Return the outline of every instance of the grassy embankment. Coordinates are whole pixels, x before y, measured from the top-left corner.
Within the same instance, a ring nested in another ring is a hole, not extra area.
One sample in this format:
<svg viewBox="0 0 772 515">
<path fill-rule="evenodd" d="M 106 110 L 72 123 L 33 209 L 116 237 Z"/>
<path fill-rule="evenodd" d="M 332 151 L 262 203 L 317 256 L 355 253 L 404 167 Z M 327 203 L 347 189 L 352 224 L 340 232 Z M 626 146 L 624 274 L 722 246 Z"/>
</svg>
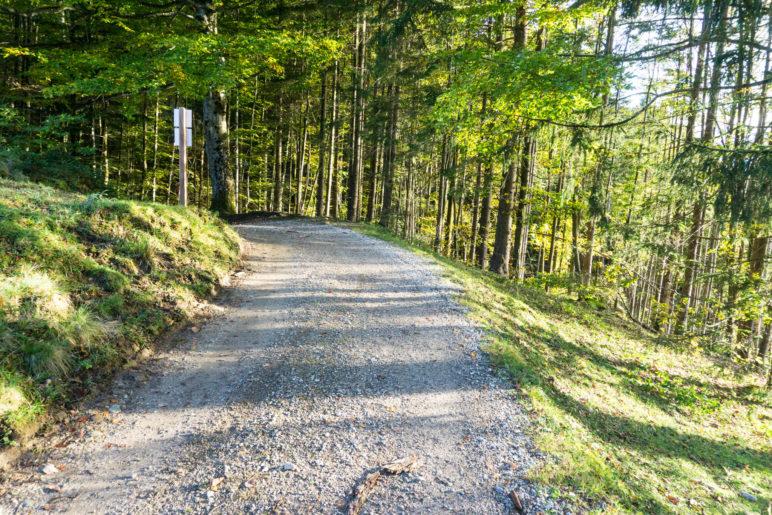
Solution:
<svg viewBox="0 0 772 515">
<path fill-rule="evenodd" d="M 678 513 L 768 513 L 772 499 L 772 407 L 761 376 L 744 372 L 731 362 L 704 354 L 695 348 L 681 349 L 657 341 L 610 310 L 577 302 L 564 292 L 546 294 L 423 250 L 392 237 L 378 226 L 365 225 L 358 230 L 432 256 L 442 264 L 448 276 L 465 290 L 460 300 L 491 334 L 487 347 L 493 362 L 508 371 L 534 419 L 533 431 L 537 445 L 555 457 L 555 462 L 530 472 L 532 478 L 560 492 L 565 488 L 576 489 L 589 499 L 610 501 L 609 512 Z M 741 497 L 742 492 L 757 498 L 755 502 Z"/>
<path fill-rule="evenodd" d="M 34 427 L 50 406 L 59 406 L 90 391 L 98 380 L 118 367 L 138 351 L 153 344 L 154 338 L 174 323 L 191 315 L 201 300 L 212 293 L 220 281 L 238 262 L 239 244 L 237 235 L 215 216 L 198 210 L 67 193 L 41 185 L 0 179 L 0 440 L 0 448 Z"/>
</svg>

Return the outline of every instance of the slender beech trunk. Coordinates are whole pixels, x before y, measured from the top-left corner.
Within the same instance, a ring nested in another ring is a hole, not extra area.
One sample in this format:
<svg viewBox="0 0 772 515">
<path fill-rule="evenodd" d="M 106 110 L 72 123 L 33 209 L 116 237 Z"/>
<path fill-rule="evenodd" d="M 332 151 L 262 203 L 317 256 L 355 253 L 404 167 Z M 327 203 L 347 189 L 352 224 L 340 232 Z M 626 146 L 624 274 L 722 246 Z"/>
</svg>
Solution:
<svg viewBox="0 0 772 515">
<path fill-rule="evenodd" d="M 393 206 L 393 193 L 396 158 L 397 134 L 400 91 L 399 85 L 393 83 L 389 85 L 387 96 L 389 99 L 389 111 L 385 152 L 384 156 L 383 177 L 383 199 L 380 219 L 379 224 L 385 227 L 392 227 L 394 223 L 395 214 Z"/>
<path fill-rule="evenodd" d="M 471 232 L 471 255 L 469 259 L 473 264 L 476 260 L 476 255 L 479 243 L 478 240 L 479 222 L 480 194 L 483 172 L 482 174 L 483 167 L 481 162 L 478 162 L 474 188 L 473 195 L 471 219 L 472 223 Z"/>
<path fill-rule="evenodd" d="M 536 153 L 538 143 L 536 134 L 525 134 L 520 167 L 520 174 L 517 198 L 518 202 L 515 212 L 515 232 L 513 264 L 513 272 L 518 280 L 524 280 L 525 261 L 528 239 L 528 219 L 530 211 L 530 204 L 529 200 L 530 192 L 533 186 Z"/>
<path fill-rule="evenodd" d="M 479 231 L 480 235 L 479 240 L 479 247 L 477 252 L 478 258 L 478 264 L 482 269 L 486 269 L 488 265 L 488 257 L 489 251 L 488 246 L 490 227 L 490 222 L 492 198 L 493 168 L 493 164 L 486 164 L 483 179 L 482 200 L 480 212 Z"/>
<path fill-rule="evenodd" d="M 143 96 L 143 106 L 142 129 L 142 171 L 139 188 L 138 189 L 140 199 L 144 201 L 146 189 L 146 184 L 148 169 L 148 161 L 147 157 L 148 151 L 147 130 L 148 110 L 148 105 L 147 92 Z"/>
<path fill-rule="evenodd" d="M 454 215 L 456 207 L 455 203 L 456 197 L 456 175 L 457 153 L 457 148 L 453 147 L 449 152 L 452 156 L 449 166 L 450 173 L 448 174 L 447 185 L 447 194 L 446 199 L 447 205 L 445 227 L 445 254 L 451 257 L 454 243 Z"/>
<path fill-rule="evenodd" d="M 333 218 L 338 218 L 340 215 L 340 208 L 341 198 L 339 174 L 339 152 L 336 151 L 334 155 L 332 186 L 332 200 L 331 213 Z"/>
<path fill-rule="evenodd" d="M 104 176 L 104 185 L 107 186 L 109 185 L 110 173 L 109 163 L 108 144 L 108 125 L 107 120 L 100 116 L 100 128 L 102 143 L 103 170 Z"/>
<path fill-rule="evenodd" d="M 325 143 L 326 118 L 327 106 L 326 102 L 327 94 L 327 74 L 325 70 L 321 75 L 321 92 L 320 111 L 319 134 L 319 149 L 318 166 L 316 182 L 316 208 L 315 213 L 318 218 L 324 215 L 324 199 L 325 171 L 325 152 L 326 148 Z"/>
<path fill-rule="evenodd" d="M 337 161 L 336 146 L 338 114 L 339 65 L 336 59 L 334 66 L 332 93 L 331 125 L 330 130 L 329 166 L 328 175 L 327 193 L 325 209 L 325 216 L 330 217 L 331 199 L 333 194 L 337 194 L 337 188 L 333 192 L 333 183 L 334 167 Z"/>
<path fill-rule="evenodd" d="M 369 195 L 366 216 L 366 222 L 371 223 L 375 220 L 376 208 L 376 199 L 378 191 L 378 167 L 380 155 L 383 147 L 378 140 L 380 133 L 377 126 L 374 128 L 375 142 L 371 151 L 370 168 L 370 174 Z"/>
<path fill-rule="evenodd" d="M 366 18 L 364 14 L 359 14 L 356 29 L 354 54 L 355 58 L 355 65 L 353 69 L 353 92 L 352 115 L 352 154 L 348 177 L 347 208 L 347 221 L 358 221 L 360 214 L 360 196 L 361 183 L 360 179 L 361 157 L 361 118 L 360 113 L 362 109 L 362 88 L 364 72 L 364 54 L 366 30 Z"/>
<path fill-rule="evenodd" d="M 435 231 L 434 248 L 435 252 L 440 252 L 442 247 L 444 222 L 444 214 L 446 195 L 446 186 L 447 180 L 445 176 L 448 142 L 448 135 L 443 135 L 442 145 L 440 157 L 440 164 L 438 168 L 438 184 L 437 217 L 435 227 Z"/>
<path fill-rule="evenodd" d="M 236 98 L 235 107 L 233 116 L 234 120 L 234 169 L 234 186 L 235 208 L 236 213 L 240 213 L 240 194 L 241 172 L 240 132 L 239 130 L 240 122 L 240 108 L 239 87 L 235 94 Z"/>
<path fill-rule="evenodd" d="M 154 125 L 153 130 L 154 134 L 153 151 L 152 196 L 152 201 L 156 203 L 157 181 L 158 151 L 159 139 L 159 132 L 158 127 L 159 113 L 160 93 L 157 92 L 155 106 Z"/>
<path fill-rule="evenodd" d="M 517 195 L 518 201 L 515 216 L 515 225 L 514 258 L 513 268 L 517 280 L 523 280 L 525 275 L 525 263 L 528 243 L 529 229 L 529 219 L 531 207 L 530 198 L 533 186 L 538 144 L 538 134 L 536 128 L 526 126 L 525 130 L 521 161 L 519 186 Z M 536 51 L 540 53 L 546 46 L 546 29 L 541 27 L 537 33 Z"/>
<path fill-rule="evenodd" d="M 680 290 L 680 304 L 676 326 L 676 330 L 680 333 L 687 330 L 691 300 L 698 263 L 697 258 L 704 214 L 704 208 L 701 191 L 698 198 L 693 204 L 691 226 L 687 236 L 684 275 Z M 690 105 L 687 120 L 685 139 L 684 143 L 687 147 L 693 142 L 697 113 L 697 103 L 703 76 L 706 49 L 712 26 L 712 0 L 707 0 L 704 9 L 704 16 L 702 32 L 698 48 L 697 59 L 690 96 Z M 710 115 L 706 117 L 708 122 L 712 119 Z"/>
<path fill-rule="evenodd" d="M 276 131 L 276 147 L 274 164 L 273 191 L 272 209 L 281 212 L 283 207 L 283 146 L 283 112 L 282 97 L 280 94 L 278 108 L 278 119 Z"/>
<path fill-rule="evenodd" d="M 308 132 L 308 116 L 310 100 L 308 91 L 307 89 L 302 118 L 302 134 L 299 147 L 298 156 L 297 186 L 296 195 L 297 199 L 296 214 L 304 214 L 304 175 L 307 168 L 306 155 Z"/>
</svg>

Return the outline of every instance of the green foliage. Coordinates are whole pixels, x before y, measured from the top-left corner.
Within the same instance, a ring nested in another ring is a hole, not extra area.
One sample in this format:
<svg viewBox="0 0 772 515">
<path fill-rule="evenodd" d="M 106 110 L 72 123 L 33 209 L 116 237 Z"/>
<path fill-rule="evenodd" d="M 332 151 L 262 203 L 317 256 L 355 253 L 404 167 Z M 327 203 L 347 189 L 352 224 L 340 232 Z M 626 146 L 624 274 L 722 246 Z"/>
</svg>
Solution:
<svg viewBox="0 0 772 515">
<path fill-rule="evenodd" d="M 187 31 L 180 33 L 173 29 L 167 32 L 132 32 L 125 35 L 129 40 L 131 51 L 115 52 L 115 40 L 89 47 L 73 55 L 72 49 L 51 49 L 33 72 L 50 78 L 49 86 L 43 92 L 49 98 L 72 95 L 85 96 L 118 94 L 143 89 L 156 89 L 173 84 L 183 95 L 203 98 L 209 90 L 239 87 L 243 81 L 257 75 L 267 77 L 284 74 L 284 64 L 293 59 L 304 59 L 313 67 L 323 65 L 338 54 L 340 46 L 333 39 L 313 39 L 290 31 L 254 30 L 247 34 L 203 34 Z"/>
</svg>

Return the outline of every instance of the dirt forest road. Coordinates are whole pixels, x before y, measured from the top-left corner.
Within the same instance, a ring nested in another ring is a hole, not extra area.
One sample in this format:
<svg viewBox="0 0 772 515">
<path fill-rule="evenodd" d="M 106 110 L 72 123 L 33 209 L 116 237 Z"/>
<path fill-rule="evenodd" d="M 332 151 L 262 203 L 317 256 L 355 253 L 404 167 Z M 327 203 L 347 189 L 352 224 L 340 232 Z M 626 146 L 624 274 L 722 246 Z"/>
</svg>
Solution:
<svg viewBox="0 0 772 515">
<path fill-rule="evenodd" d="M 442 279 L 437 265 L 410 252 L 342 227 L 306 221 L 277 220 L 242 224 L 237 227 L 246 243 L 245 268 L 232 286 L 215 299 L 220 312 L 204 324 L 177 333 L 178 344 L 140 368 L 123 373 L 105 395 L 84 409 L 84 414 L 101 414 L 80 433 L 66 435 L 37 459 L 26 461 L 4 481 L 0 512 L 143 513 L 337 513 L 344 510 L 353 486 L 376 467 L 413 454 L 424 464 L 414 472 L 383 478 L 365 503 L 362 513 L 512 513 L 508 492 L 517 491 L 528 513 L 569 511 L 524 479 L 525 470 L 542 459 L 531 447 L 524 430 L 528 421 L 505 379 L 496 378 L 478 347 L 482 335 L 453 300 L 454 286 Z"/>
</svg>

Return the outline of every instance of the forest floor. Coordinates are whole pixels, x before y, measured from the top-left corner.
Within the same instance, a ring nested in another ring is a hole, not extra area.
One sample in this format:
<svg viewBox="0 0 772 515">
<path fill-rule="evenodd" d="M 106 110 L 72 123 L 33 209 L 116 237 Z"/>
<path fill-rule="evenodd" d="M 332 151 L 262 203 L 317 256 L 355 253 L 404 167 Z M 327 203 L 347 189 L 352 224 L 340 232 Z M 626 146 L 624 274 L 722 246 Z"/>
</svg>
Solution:
<svg viewBox="0 0 772 515">
<path fill-rule="evenodd" d="M 534 466 L 547 466 L 550 459 L 535 449 L 527 432 L 532 419 L 516 398 L 509 380 L 498 376 L 480 349 L 484 334 L 453 298 L 463 292 L 443 277 L 436 261 L 341 227 L 297 219 L 240 223 L 238 231 L 245 241 L 245 268 L 235 276 L 234 285 L 217 297 L 210 320 L 172 335 L 168 350 L 118 376 L 113 385 L 80 409 L 34 454 L 29 454 L 1 481 L 0 512 L 23 513 L 40 510 L 77 513 L 212 512 L 328 513 L 343 510 L 355 485 L 380 466 L 413 454 L 423 465 L 413 472 L 380 479 L 361 513 L 511 513 L 510 491 L 517 493 L 528 513 L 568 511 L 571 493 L 538 487 L 524 476 Z"/>
</svg>

